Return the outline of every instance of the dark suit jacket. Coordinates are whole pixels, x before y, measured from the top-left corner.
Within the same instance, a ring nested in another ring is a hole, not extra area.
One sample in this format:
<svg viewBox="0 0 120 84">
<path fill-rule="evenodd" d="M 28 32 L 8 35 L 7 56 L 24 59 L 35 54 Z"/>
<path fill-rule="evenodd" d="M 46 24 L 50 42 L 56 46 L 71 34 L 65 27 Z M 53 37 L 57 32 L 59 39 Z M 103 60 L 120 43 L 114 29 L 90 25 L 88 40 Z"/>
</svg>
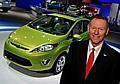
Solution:
<svg viewBox="0 0 120 84">
<path fill-rule="evenodd" d="M 79 42 L 80 41 L 77 41 L 73 42 L 70 46 L 69 53 L 67 57 L 66 58 L 66 63 L 63 69 L 62 75 L 61 77 L 60 84 L 118 84 L 118 83 L 120 80 L 120 53 L 119 53 L 110 47 L 104 42 L 100 52 L 91 70 L 91 71 L 86 79 L 84 79 L 84 73 L 86 65 L 87 51 L 89 41 Z"/>
</svg>

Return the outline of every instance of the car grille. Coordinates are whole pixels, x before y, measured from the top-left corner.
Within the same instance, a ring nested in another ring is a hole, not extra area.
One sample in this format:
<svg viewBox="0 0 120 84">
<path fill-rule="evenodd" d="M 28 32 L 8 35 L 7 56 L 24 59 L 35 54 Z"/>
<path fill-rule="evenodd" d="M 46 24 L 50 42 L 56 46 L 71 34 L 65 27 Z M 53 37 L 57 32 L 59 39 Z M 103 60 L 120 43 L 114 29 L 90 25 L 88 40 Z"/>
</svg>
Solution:
<svg viewBox="0 0 120 84">
<path fill-rule="evenodd" d="M 25 50 L 29 50 L 29 49 L 21 46 L 12 42 L 10 43 L 18 48 L 24 49 Z"/>
<path fill-rule="evenodd" d="M 10 60 L 21 65 L 26 66 L 32 66 L 32 65 L 29 60 L 22 58 L 9 52 L 5 50 L 4 53 L 4 57 L 5 57 Z"/>
</svg>

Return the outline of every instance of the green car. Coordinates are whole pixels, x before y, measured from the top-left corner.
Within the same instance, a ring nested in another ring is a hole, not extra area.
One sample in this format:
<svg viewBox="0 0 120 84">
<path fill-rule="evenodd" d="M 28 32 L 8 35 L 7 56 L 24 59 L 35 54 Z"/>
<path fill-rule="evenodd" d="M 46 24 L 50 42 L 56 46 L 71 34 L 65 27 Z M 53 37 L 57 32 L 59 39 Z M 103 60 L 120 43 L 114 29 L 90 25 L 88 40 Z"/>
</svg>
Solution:
<svg viewBox="0 0 120 84">
<path fill-rule="evenodd" d="M 65 63 L 65 58 L 69 49 L 69 44 L 70 46 L 71 42 L 77 39 L 78 40 L 84 40 L 88 39 L 87 26 L 87 25 L 89 21 L 88 19 L 82 17 L 78 17 L 76 18 L 71 16 L 60 14 L 54 14 L 56 13 L 52 14 L 44 15 L 39 18 L 38 19 L 31 22 L 26 25 L 25 25 L 11 33 L 7 40 L 6 41 L 4 47 L 4 57 L 11 62 L 26 69 L 34 71 L 49 71 L 55 74 L 57 74 L 61 72 Z"/>
</svg>

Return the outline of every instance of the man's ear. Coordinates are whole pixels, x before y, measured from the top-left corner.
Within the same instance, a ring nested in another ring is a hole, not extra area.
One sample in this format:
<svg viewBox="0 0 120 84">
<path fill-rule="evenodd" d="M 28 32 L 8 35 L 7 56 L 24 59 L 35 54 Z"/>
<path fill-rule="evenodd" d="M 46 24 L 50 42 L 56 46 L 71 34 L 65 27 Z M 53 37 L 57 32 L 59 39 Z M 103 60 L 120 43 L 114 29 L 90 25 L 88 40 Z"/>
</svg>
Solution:
<svg viewBox="0 0 120 84">
<path fill-rule="evenodd" d="M 87 30 L 89 33 L 89 23 L 87 26 Z"/>
<path fill-rule="evenodd" d="M 108 26 L 106 33 L 106 37 L 107 36 L 109 32 L 109 28 Z"/>
</svg>

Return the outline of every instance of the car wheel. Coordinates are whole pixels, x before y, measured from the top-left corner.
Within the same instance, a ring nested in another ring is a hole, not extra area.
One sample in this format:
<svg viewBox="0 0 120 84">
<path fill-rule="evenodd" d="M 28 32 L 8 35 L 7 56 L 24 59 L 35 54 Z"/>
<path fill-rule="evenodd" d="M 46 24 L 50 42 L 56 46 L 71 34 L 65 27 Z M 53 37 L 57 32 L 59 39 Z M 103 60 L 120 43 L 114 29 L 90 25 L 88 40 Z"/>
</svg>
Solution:
<svg viewBox="0 0 120 84">
<path fill-rule="evenodd" d="M 8 10 L 12 9 L 10 8 L 3 8 L 3 10 L 2 8 L 3 12 L 8 12 Z"/>
<path fill-rule="evenodd" d="M 53 74 L 57 74 L 61 72 L 63 69 L 65 63 L 65 59 L 66 55 L 60 55 L 56 61 L 54 66 L 53 73 Z"/>
<path fill-rule="evenodd" d="M 3 12 L 8 12 L 8 10 L 7 9 L 3 9 Z"/>
</svg>

